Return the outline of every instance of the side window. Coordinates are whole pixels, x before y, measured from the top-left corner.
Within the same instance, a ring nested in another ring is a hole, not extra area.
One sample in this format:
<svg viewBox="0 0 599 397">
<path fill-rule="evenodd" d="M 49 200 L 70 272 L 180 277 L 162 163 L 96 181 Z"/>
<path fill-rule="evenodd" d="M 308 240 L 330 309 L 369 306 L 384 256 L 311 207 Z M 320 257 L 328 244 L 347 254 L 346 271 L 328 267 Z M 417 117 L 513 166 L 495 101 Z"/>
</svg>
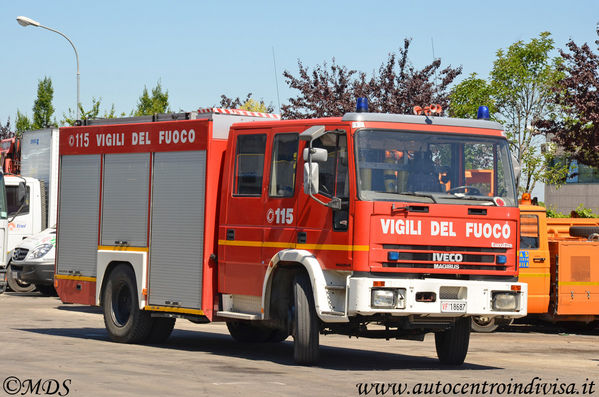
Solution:
<svg viewBox="0 0 599 397">
<path fill-rule="evenodd" d="M 237 136 L 235 162 L 235 187 L 234 194 L 246 196 L 260 196 L 262 187 L 266 138 L 266 134 L 257 134 L 255 135 L 241 135 Z"/>
<path fill-rule="evenodd" d="M 520 246 L 521 249 L 539 249 L 539 229 L 538 216 L 531 214 L 521 214 L 520 219 L 521 223 Z"/>
<path fill-rule="evenodd" d="M 324 163 L 320 163 L 319 174 L 319 193 L 330 197 L 335 196 L 339 198 L 349 198 L 349 192 L 347 160 L 347 139 L 345 135 L 335 134 L 325 134 L 320 138 L 314 141 L 313 147 L 326 149 L 328 153 L 328 160 Z"/>
<path fill-rule="evenodd" d="M 8 217 L 9 219 L 16 215 L 20 207 L 21 209 L 19 215 L 29 214 L 30 187 L 28 185 L 26 188 L 26 196 L 25 201 L 22 208 L 17 201 L 18 193 L 18 186 L 6 186 L 7 201 Z"/>
<path fill-rule="evenodd" d="M 277 134 L 274 139 L 273 148 L 269 189 L 269 197 L 292 197 L 294 194 L 297 158 L 299 138 L 299 134 Z"/>
</svg>

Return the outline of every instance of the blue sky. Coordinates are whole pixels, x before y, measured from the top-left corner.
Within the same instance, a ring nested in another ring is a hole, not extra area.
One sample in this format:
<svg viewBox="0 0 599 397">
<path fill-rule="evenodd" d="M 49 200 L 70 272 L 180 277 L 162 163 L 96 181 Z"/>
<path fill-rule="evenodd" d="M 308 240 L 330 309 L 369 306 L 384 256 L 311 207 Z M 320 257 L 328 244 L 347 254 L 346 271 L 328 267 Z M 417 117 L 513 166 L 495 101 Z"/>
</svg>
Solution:
<svg viewBox="0 0 599 397">
<path fill-rule="evenodd" d="M 81 75 L 81 102 L 88 109 L 92 97 L 101 98 L 105 109 L 114 104 L 117 112 L 130 113 L 145 85 L 151 88 L 160 80 L 169 93 L 172 110 L 187 110 L 218 104 L 221 93 L 233 97 L 251 93 L 278 107 L 272 51 L 274 46 L 281 103 L 297 93 L 288 88 L 282 76 L 283 69 L 296 73 L 298 58 L 308 67 L 335 58 L 339 63 L 371 74 L 386 58 L 388 53 L 397 50 L 405 37 L 413 38 L 409 56 L 416 67 L 422 67 L 431 61 L 434 55 L 441 58 L 443 65 L 463 66 L 464 76 L 474 72 L 486 76 L 492 66 L 496 51 L 518 40 L 528 40 L 543 31 L 551 32 L 557 46 L 562 47 L 571 38 L 580 43 L 596 40 L 595 26 L 599 19 L 599 2 L 595 0 L 563 1 L 467 1 L 455 2 L 359 1 L 243 2 L 159 1 L 25 1 L 15 2 L 3 1 L 0 7 L 0 35 L 2 42 L 0 121 L 14 120 L 17 109 L 30 115 L 39 79 L 48 76 L 53 80 L 55 113 L 59 121 L 69 107 L 74 108 L 76 100 L 75 57 L 72 49 L 65 39 L 47 30 L 17 25 L 15 17 L 23 15 L 63 32 L 73 40 L 79 52 Z"/>
</svg>

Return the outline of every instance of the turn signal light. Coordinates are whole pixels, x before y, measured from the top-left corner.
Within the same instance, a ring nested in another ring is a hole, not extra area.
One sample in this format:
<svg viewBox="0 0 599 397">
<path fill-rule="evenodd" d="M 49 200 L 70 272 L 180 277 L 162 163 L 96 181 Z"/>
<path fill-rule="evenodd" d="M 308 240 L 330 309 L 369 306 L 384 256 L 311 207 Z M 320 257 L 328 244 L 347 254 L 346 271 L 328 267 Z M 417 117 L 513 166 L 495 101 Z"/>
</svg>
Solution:
<svg viewBox="0 0 599 397">
<path fill-rule="evenodd" d="M 512 285 L 511 288 L 512 291 L 520 292 L 521 290 L 521 286 L 519 285 Z"/>
<path fill-rule="evenodd" d="M 374 281 L 373 283 L 373 287 L 384 287 L 385 285 L 385 281 Z"/>
</svg>

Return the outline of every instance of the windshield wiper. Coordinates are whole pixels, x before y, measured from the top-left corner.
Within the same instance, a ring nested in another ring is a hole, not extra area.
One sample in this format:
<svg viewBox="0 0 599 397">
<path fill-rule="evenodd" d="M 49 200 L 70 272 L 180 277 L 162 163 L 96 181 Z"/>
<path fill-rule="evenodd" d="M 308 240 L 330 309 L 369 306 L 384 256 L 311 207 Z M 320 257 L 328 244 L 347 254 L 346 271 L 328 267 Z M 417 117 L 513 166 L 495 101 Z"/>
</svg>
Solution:
<svg viewBox="0 0 599 397">
<path fill-rule="evenodd" d="M 404 195 L 418 197 L 429 198 L 433 203 L 437 203 L 437 201 L 435 197 L 431 194 L 422 193 L 418 192 L 402 192 L 397 194 L 402 195 Z"/>
<path fill-rule="evenodd" d="M 442 198 L 447 199 L 461 199 L 468 200 L 481 201 L 490 202 L 496 205 L 493 199 L 494 198 L 488 197 L 480 196 L 460 195 L 455 193 L 450 193 L 452 194 Z"/>
</svg>

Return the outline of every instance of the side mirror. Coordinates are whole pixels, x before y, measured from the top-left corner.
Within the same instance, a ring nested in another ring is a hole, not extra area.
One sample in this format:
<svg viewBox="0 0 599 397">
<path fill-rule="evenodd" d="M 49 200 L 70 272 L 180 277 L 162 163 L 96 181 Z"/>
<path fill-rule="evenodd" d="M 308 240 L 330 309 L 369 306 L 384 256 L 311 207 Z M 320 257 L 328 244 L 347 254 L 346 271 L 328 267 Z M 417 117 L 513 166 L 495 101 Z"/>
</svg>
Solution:
<svg viewBox="0 0 599 397">
<path fill-rule="evenodd" d="M 17 193 L 17 201 L 20 206 L 24 204 L 26 199 L 27 191 L 26 186 L 24 182 L 20 182 L 18 186 Z"/>
<path fill-rule="evenodd" d="M 308 195 L 318 194 L 319 180 L 319 163 L 304 163 L 304 193 Z"/>
<path fill-rule="evenodd" d="M 519 180 L 521 173 L 522 168 L 516 157 L 512 153 L 512 161 L 515 178 L 517 180 Z"/>
<path fill-rule="evenodd" d="M 303 157 L 304 161 L 308 161 L 310 152 L 311 149 L 311 158 L 312 162 L 320 163 L 322 162 L 326 162 L 328 158 L 328 153 L 326 149 L 322 148 L 305 148 L 303 151 Z"/>
</svg>

